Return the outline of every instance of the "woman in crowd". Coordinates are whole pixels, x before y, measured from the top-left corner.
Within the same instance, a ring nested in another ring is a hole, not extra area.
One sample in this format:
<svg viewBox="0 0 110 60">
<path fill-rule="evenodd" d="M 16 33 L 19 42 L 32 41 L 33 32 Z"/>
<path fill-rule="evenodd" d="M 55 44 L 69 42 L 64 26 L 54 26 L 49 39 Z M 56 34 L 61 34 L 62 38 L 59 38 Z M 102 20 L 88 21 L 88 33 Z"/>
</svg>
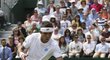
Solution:
<svg viewBox="0 0 110 60">
<path fill-rule="evenodd" d="M 69 45 L 70 41 L 71 43 L 72 41 L 71 33 L 69 29 L 66 29 L 64 33 L 64 37 L 67 45 Z"/>
<path fill-rule="evenodd" d="M 18 40 L 20 39 L 18 39 L 20 35 L 21 36 L 24 36 L 22 34 L 16 26 L 13 30 L 13 34 L 12 35 L 14 44 L 16 45 L 20 42 Z"/>
<path fill-rule="evenodd" d="M 67 21 L 68 19 L 71 23 L 73 18 L 72 13 L 70 8 L 69 8 L 66 9 Z"/>
<path fill-rule="evenodd" d="M 31 20 L 31 15 L 29 14 L 27 14 L 26 19 L 28 19 L 24 22 L 24 26 L 26 30 L 28 30 L 32 28 L 32 24 L 35 22 Z"/>
<path fill-rule="evenodd" d="M 17 46 L 17 50 L 19 47 L 20 46 L 23 44 L 24 40 L 25 40 L 23 36 L 19 36 L 19 42 Z M 17 53 L 16 58 L 20 58 L 20 56 L 18 52 Z"/>
<path fill-rule="evenodd" d="M 78 27 L 81 26 L 80 17 L 79 15 L 76 15 L 74 19 L 73 18 L 72 23 L 76 23 Z"/>
<path fill-rule="evenodd" d="M 84 35 L 83 30 L 80 26 L 77 30 L 78 38 L 79 41 L 83 43 L 85 40 L 85 33 Z"/>
<path fill-rule="evenodd" d="M 64 35 L 63 37 L 62 35 L 59 39 L 59 46 L 61 50 L 62 55 L 63 59 L 65 57 L 67 57 L 68 53 L 68 47 L 66 43 Z"/>
<path fill-rule="evenodd" d="M 7 47 L 10 47 L 13 55 L 13 58 L 15 58 L 17 49 L 16 46 L 13 41 L 13 37 L 11 36 L 9 36 L 8 39 L 9 42 L 7 43 Z"/>
</svg>

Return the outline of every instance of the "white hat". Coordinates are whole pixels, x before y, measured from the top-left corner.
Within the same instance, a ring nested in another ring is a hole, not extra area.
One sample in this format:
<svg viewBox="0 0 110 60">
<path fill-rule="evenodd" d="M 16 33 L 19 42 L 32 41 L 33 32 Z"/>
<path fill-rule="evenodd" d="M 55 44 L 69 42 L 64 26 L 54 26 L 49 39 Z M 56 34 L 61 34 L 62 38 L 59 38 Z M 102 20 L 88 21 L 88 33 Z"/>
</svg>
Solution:
<svg viewBox="0 0 110 60">
<path fill-rule="evenodd" d="M 79 6 L 78 9 L 79 11 L 79 9 L 83 9 L 83 7 Z"/>
<path fill-rule="evenodd" d="M 55 15 L 50 15 L 50 18 L 56 18 Z"/>
<path fill-rule="evenodd" d="M 68 1 L 72 3 L 73 2 L 77 2 L 74 0 L 70 0 Z"/>
<path fill-rule="evenodd" d="M 37 3 L 43 5 L 43 3 L 44 2 L 40 1 Z"/>
</svg>

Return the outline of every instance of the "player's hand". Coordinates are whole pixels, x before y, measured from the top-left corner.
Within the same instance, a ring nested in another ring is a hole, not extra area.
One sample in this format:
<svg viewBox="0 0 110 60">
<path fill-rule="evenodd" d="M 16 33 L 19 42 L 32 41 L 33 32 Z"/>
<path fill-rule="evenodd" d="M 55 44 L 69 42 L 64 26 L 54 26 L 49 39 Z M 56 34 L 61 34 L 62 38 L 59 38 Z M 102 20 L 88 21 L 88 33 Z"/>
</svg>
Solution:
<svg viewBox="0 0 110 60">
<path fill-rule="evenodd" d="M 26 60 L 26 58 L 28 55 L 22 52 L 21 52 L 20 56 L 22 60 Z"/>
</svg>

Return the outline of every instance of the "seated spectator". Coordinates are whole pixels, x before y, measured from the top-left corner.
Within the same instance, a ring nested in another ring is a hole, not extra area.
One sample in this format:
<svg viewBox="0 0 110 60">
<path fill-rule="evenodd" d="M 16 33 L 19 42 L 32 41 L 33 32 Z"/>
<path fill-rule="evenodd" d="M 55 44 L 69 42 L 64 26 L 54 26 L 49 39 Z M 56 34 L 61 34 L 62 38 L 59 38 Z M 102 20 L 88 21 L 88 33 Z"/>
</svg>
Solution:
<svg viewBox="0 0 110 60">
<path fill-rule="evenodd" d="M 0 52 L 0 60 L 12 60 L 12 52 L 10 48 L 6 46 L 6 39 L 2 39 L 1 41 Z"/>
<path fill-rule="evenodd" d="M 43 2 L 41 1 L 43 0 L 39 1 L 38 0 L 37 7 L 33 10 L 38 11 L 38 14 L 42 16 L 44 16 L 46 9 L 44 6 Z"/>
<path fill-rule="evenodd" d="M 22 33 L 22 36 L 26 37 L 27 35 L 26 29 L 23 27 L 21 22 L 18 22 L 18 25 L 17 23 L 19 31 Z"/>
<path fill-rule="evenodd" d="M 56 29 L 55 27 L 51 37 L 58 42 L 60 37 L 62 36 L 59 32 L 59 30 L 57 26 Z"/>
<path fill-rule="evenodd" d="M 64 36 L 61 36 L 59 39 L 59 46 L 61 50 L 62 55 L 63 59 L 65 57 L 67 57 L 68 49 Z"/>
<path fill-rule="evenodd" d="M 18 37 L 22 35 L 22 34 L 18 28 L 19 27 L 15 27 L 13 30 L 13 31 L 12 35 L 14 44 L 17 45 L 19 43 L 18 38 Z"/>
<path fill-rule="evenodd" d="M 17 49 L 23 44 L 24 40 L 25 40 L 23 36 L 19 36 L 19 44 L 17 45 Z M 19 52 L 17 50 L 17 53 L 16 58 L 20 58 Z"/>
<path fill-rule="evenodd" d="M 65 13 L 67 7 L 66 6 L 64 1 L 62 0 L 60 2 L 60 6 L 61 6 L 60 10 L 62 14 Z"/>
<path fill-rule="evenodd" d="M 79 41 L 83 43 L 85 40 L 85 33 L 84 35 L 83 30 L 80 26 L 77 30 L 78 38 Z"/>
<path fill-rule="evenodd" d="M 69 29 L 66 29 L 64 33 L 64 37 L 67 45 L 71 44 L 69 43 L 72 42 L 72 38 L 71 33 Z"/>
<path fill-rule="evenodd" d="M 71 23 L 72 22 L 73 16 L 72 17 L 72 12 L 70 8 L 68 8 L 66 9 L 67 21 L 68 19 Z"/>
<path fill-rule="evenodd" d="M 67 20 L 67 16 L 68 15 L 64 14 L 61 21 L 60 22 L 60 29 L 61 27 L 60 32 L 63 36 L 64 35 L 64 31 L 71 25 L 71 22 Z"/>
<path fill-rule="evenodd" d="M 32 28 L 32 24 L 35 23 L 35 22 L 31 20 L 31 15 L 29 14 L 27 14 L 26 19 L 28 19 L 24 22 L 24 26 L 26 30 L 27 32 L 27 30 Z"/>
<path fill-rule="evenodd" d="M 83 56 L 86 57 L 92 57 L 94 52 L 95 46 L 97 44 L 92 43 L 91 39 L 91 35 L 87 35 L 86 42 L 83 43 L 83 52 L 84 52 Z"/>
<path fill-rule="evenodd" d="M 75 6 L 76 2 L 75 0 L 71 0 L 70 3 L 71 1 L 71 6 L 70 7 L 72 14 L 73 18 L 75 18 L 75 17 L 78 13 L 78 8 Z"/>
<path fill-rule="evenodd" d="M 37 10 L 36 9 L 33 13 L 32 17 L 31 15 L 31 20 L 35 22 L 39 22 L 38 15 L 39 15 Z"/>
<path fill-rule="evenodd" d="M 73 24 L 69 27 L 68 28 L 70 31 L 73 36 L 77 31 L 77 24 L 75 23 L 71 23 Z"/>
<path fill-rule="evenodd" d="M 103 8 L 102 11 L 101 17 L 104 19 L 108 19 L 108 13 L 106 8 Z"/>
<path fill-rule="evenodd" d="M 110 27 L 107 23 L 106 25 L 105 23 L 104 28 L 102 31 L 101 35 L 105 37 L 106 38 L 106 42 L 110 43 L 110 30 L 109 32 Z"/>
<path fill-rule="evenodd" d="M 55 5 L 53 0 L 50 0 L 47 8 L 48 12 L 49 15 L 50 13 L 50 15 L 54 13 L 56 9 L 55 10 Z"/>
<path fill-rule="evenodd" d="M 13 41 L 13 37 L 11 36 L 9 36 L 8 39 L 9 42 L 7 43 L 7 47 L 10 47 L 13 55 L 13 58 L 15 58 L 17 49 L 16 46 Z"/>
<path fill-rule="evenodd" d="M 95 54 L 94 52 L 93 58 L 100 57 L 101 58 L 105 58 L 106 54 L 108 53 L 109 47 L 107 43 L 105 42 L 106 38 L 104 36 L 100 36 L 99 41 L 100 39 L 101 43 L 97 44 L 95 50 Z"/>
<path fill-rule="evenodd" d="M 78 15 L 76 15 L 74 19 L 73 18 L 72 23 L 76 23 L 78 28 L 80 25 L 81 27 L 80 16 Z"/>
<path fill-rule="evenodd" d="M 99 5 L 98 0 L 94 0 L 94 3 L 90 6 L 91 10 L 93 7 L 96 11 L 97 12 L 101 11 L 101 10 L 103 7 L 104 6 L 100 4 Z"/>
<path fill-rule="evenodd" d="M 74 41 L 69 44 L 69 56 L 70 58 L 74 56 L 76 57 L 80 57 L 82 49 L 82 44 L 79 40 L 78 42 L 78 36 L 79 35 L 75 34 L 73 39 Z"/>
</svg>

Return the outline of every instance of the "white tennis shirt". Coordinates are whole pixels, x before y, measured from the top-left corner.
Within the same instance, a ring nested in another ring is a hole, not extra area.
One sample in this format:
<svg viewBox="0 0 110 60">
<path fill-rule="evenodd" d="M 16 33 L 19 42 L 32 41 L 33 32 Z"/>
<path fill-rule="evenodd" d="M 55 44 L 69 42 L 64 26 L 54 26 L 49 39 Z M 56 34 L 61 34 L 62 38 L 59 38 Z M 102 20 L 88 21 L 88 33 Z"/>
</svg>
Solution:
<svg viewBox="0 0 110 60">
<path fill-rule="evenodd" d="M 47 60 L 52 56 L 57 57 L 55 58 L 61 57 L 61 52 L 59 47 L 55 40 L 50 39 L 47 43 L 42 43 L 40 39 L 41 35 L 40 33 L 33 33 L 33 34 L 28 36 L 27 38 L 26 36 L 26 40 L 23 42 L 23 46 L 26 48 L 30 48 L 29 49 L 28 53 L 29 51 L 27 58 L 26 56 L 26 60 Z"/>
</svg>

